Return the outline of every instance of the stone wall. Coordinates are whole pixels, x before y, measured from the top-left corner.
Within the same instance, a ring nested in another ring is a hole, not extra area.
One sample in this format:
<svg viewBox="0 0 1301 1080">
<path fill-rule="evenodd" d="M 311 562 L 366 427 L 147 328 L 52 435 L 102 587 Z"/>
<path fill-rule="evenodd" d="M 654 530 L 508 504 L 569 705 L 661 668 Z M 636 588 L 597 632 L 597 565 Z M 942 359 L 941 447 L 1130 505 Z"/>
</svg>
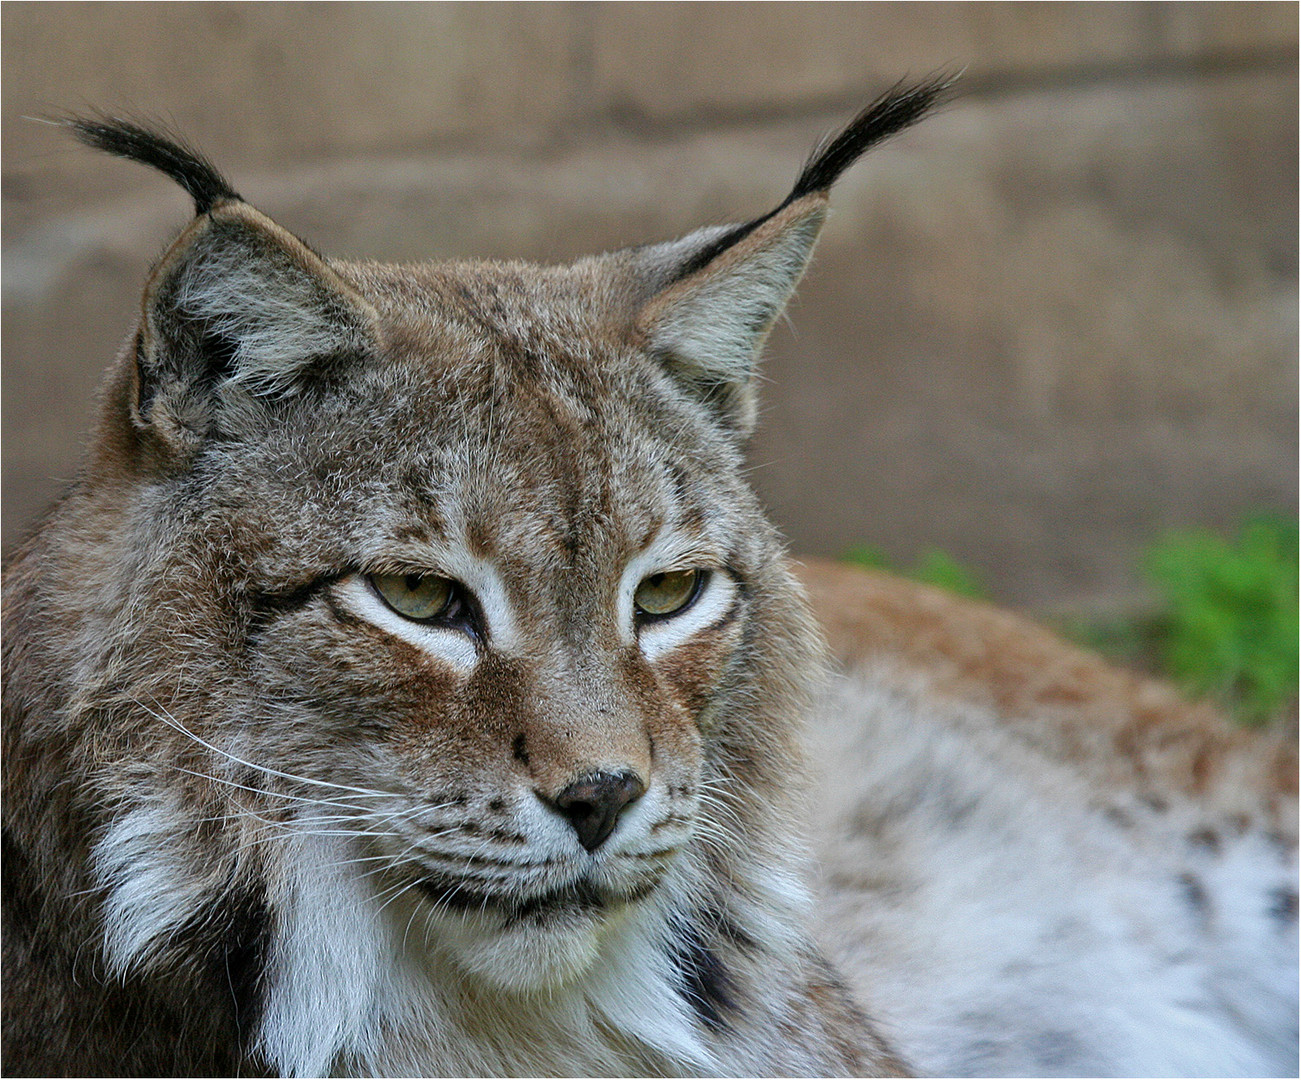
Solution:
<svg viewBox="0 0 1301 1080">
<path fill-rule="evenodd" d="M 1184 524 L 1227 525 L 1251 510 L 1297 508 L 1297 6 L 1288 3 L 988 4 L 88 4 L 7 2 L 0 8 L 3 92 L 3 528 L 9 547 L 74 468 L 98 377 L 129 328 L 148 263 L 188 217 L 186 198 L 161 178 L 79 148 L 59 128 L 27 119 L 91 107 L 165 118 L 209 152 L 252 201 L 328 253 L 393 259 L 506 254 L 553 260 L 754 215 L 781 197 L 814 140 L 899 76 L 965 67 L 964 95 L 937 117 L 878 151 L 839 186 L 815 265 L 768 352 L 764 426 L 754 445 L 754 480 L 798 550 L 834 554 L 857 542 L 880 546 L 902 561 L 935 544 L 982 571 L 1003 599 L 1040 610 L 1121 604 L 1135 599 L 1134 552 L 1158 530 Z"/>
</svg>

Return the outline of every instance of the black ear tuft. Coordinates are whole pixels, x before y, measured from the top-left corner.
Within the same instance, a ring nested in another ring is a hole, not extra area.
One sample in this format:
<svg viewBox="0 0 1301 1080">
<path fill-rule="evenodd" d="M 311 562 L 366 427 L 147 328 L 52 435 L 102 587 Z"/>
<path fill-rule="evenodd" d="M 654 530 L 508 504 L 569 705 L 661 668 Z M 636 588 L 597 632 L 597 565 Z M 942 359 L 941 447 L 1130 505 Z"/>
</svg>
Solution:
<svg viewBox="0 0 1301 1080">
<path fill-rule="evenodd" d="M 958 76 L 944 74 L 915 85 L 900 82 L 885 92 L 863 110 L 839 133 L 822 141 L 810 156 L 790 193 L 776 208 L 756 219 L 734 226 L 700 249 L 677 269 L 679 276 L 686 276 L 699 270 L 762 224 L 802 197 L 829 189 L 842 173 L 868 150 L 890 136 L 914 124 L 945 99 Z"/>
<path fill-rule="evenodd" d="M 940 103 L 956 81 L 956 76 L 942 75 L 916 85 L 897 83 L 860 112 L 841 132 L 822 141 L 811 154 L 784 205 L 812 192 L 825 191 L 864 153 L 890 136 L 914 124 Z"/>
<path fill-rule="evenodd" d="M 124 119 L 113 117 L 94 119 L 72 117 L 65 121 L 83 143 L 111 154 L 148 165 L 161 171 L 182 186 L 194 200 L 197 215 L 207 213 L 216 203 L 242 199 L 221 173 L 205 158 L 177 136 Z"/>
</svg>

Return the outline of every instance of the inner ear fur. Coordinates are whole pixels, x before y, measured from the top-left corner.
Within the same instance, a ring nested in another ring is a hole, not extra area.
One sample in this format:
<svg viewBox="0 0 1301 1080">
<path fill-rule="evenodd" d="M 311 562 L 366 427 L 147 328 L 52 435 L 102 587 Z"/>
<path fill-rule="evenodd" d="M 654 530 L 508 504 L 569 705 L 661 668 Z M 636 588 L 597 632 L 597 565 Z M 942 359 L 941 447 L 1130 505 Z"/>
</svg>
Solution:
<svg viewBox="0 0 1301 1080">
<path fill-rule="evenodd" d="M 746 436 L 753 428 L 757 410 L 753 376 L 764 342 L 806 268 L 826 215 L 827 195 L 819 190 L 794 200 L 697 268 L 690 236 L 677 244 L 684 249 L 683 265 L 693 268 L 665 286 L 640 307 L 636 320 L 637 331 L 651 352 L 681 385 L 706 402 L 726 426 Z M 714 230 L 700 233 L 702 244 L 713 243 Z"/>
<path fill-rule="evenodd" d="M 301 391 L 325 365 L 375 348 L 378 322 L 373 308 L 301 240 L 246 203 L 229 200 L 198 216 L 174 243 L 152 273 L 143 294 L 141 323 L 136 345 L 136 386 L 132 408 L 133 420 L 177 439 L 205 434 L 218 419 L 224 398 L 281 398 Z"/>
</svg>

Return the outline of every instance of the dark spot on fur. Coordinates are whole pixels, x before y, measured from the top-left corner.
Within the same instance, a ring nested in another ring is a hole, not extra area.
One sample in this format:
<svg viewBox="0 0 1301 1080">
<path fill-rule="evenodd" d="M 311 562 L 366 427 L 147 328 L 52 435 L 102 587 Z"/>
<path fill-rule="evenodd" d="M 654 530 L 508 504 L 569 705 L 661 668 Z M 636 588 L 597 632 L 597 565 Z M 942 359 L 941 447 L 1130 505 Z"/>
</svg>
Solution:
<svg viewBox="0 0 1301 1080">
<path fill-rule="evenodd" d="M 512 751 L 514 758 L 527 768 L 529 765 L 530 761 L 526 746 L 525 734 L 521 733 L 517 735 L 512 744 Z"/>
<path fill-rule="evenodd" d="M 270 940 L 270 915 L 266 904 L 264 888 L 259 884 L 231 907 L 230 921 L 224 944 L 224 970 L 235 1006 L 240 1042 L 247 1053 L 265 1003 L 264 980 Z"/>
<path fill-rule="evenodd" d="M 1211 854 L 1217 854 L 1221 848 L 1221 841 L 1218 833 L 1210 827 L 1203 827 L 1190 832 L 1188 836 L 1188 842 L 1192 847 L 1203 850 Z"/>
<path fill-rule="evenodd" d="M 341 606 L 328 592 L 323 595 L 327 606 L 336 621 L 342 625 L 362 629 L 370 628 L 371 624 L 353 614 Z"/>
<path fill-rule="evenodd" d="M 394 541 L 415 541 L 421 543 L 429 543 L 432 539 L 432 533 L 428 526 L 421 524 L 411 524 L 395 529 L 393 535 Z"/>
<path fill-rule="evenodd" d="M 318 578 L 286 591 L 254 593 L 250 596 L 246 640 L 258 638 L 278 617 L 302 610 L 327 586 L 338 580 L 337 575 Z M 332 611 L 338 606 L 331 603 Z"/>
<path fill-rule="evenodd" d="M 1033 1055 L 1035 1064 L 1048 1075 L 1065 1075 L 1071 1073 L 1073 1064 L 1081 1060 L 1084 1048 L 1077 1037 L 1070 1032 L 1058 1030 L 1049 1030 L 1035 1033 L 1028 1041 L 1028 1047 Z"/>
<path fill-rule="evenodd" d="M 499 797 L 494 797 L 488 804 L 489 810 L 500 813 L 505 809 L 505 803 L 503 799 Z"/>
<path fill-rule="evenodd" d="M 704 941 L 701 929 L 689 923 L 679 927 L 679 935 L 671 945 L 672 958 L 679 975 L 681 993 L 705 1027 L 715 1032 L 728 1027 L 728 1015 L 736 1013 L 737 1007 L 734 997 L 731 977 L 720 955 Z"/>
<path fill-rule="evenodd" d="M 1159 814 L 1165 812 L 1168 808 L 1168 802 L 1163 798 L 1153 794 L 1147 794 L 1140 797 L 1142 802 L 1153 811 Z"/>
<path fill-rule="evenodd" d="M 264 887 L 260 882 L 235 886 L 215 897 L 175 933 L 170 942 L 184 953 L 205 958 L 206 974 L 218 999 L 229 1003 L 233 1023 L 242 1049 L 248 1052 L 264 1005 L 264 984 L 271 929 Z"/>
<path fill-rule="evenodd" d="M 492 530 L 488 527 L 482 519 L 476 518 L 468 524 L 466 539 L 471 553 L 480 558 L 488 558 L 494 554 L 496 547 Z"/>
<path fill-rule="evenodd" d="M 234 375 L 236 371 L 236 361 L 240 346 L 238 341 L 231 336 L 207 330 L 200 335 L 199 344 L 201 354 L 206 362 L 199 379 L 200 385 L 211 385 Z"/>
<path fill-rule="evenodd" d="M 748 952 L 758 949 L 759 945 L 756 940 L 726 915 L 719 919 L 717 927 L 720 934 L 742 950 Z"/>
<path fill-rule="evenodd" d="M 1286 923 L 1296 922 L 1298 918 L 1298 893 L 1296 889 L 1280 888 L 1272 892 L 1269 913 L 1273 918 Z"/>
<path fill-rule="evenodd" d="M 1199 919 L 1205 922 L 1210 915 L 1210 903 L 1208 895 L 1202 882 L 1192 873 L 1186 872 L 1179 875 L 1177 879 L 1184 900 Z"/>
<path fill-rule="evenodd" d="M 523 921 L 541 922 L 639 901 L 655 889 L 655 883 L 649 883 L 624 894 L 608 893 L 586 879 L 543 895 L 522 899 L 500 894 L 483 887 L 485 883 L 459 876 L 432 872 L 419 881 L 420 890 L 437 906 L 459 910 L 495 910 L 505 916 L 507 926 Z"/>
<path fill-rule="evenodd" d="M 427 474 L 413 466 L 408 466 L 402 474 L 401 483 L 406 492 L 414 498 L 423 511 L 427 512 L 436 508 L 438 504 L 429 488 L 429 482 Z M 432 523 L 433 528 L 440 536 L 443 532 L 441 521 L 435 519 Z"/>
<path fill-rule="evenodd" d="M 1103 815 L 1106 820 L 1118 828 L 1125 830 L 1133 828 L 1134 824 L 1133 818 L 1124 809 L 1117 807 L 1108 807 L 1103 811 Z"/>
<path fill-rule="evenodd" d="M 140 417 L 147 420 L 152 402 L 157 389 L 146 362 L 141 339 L 137 336 L 134 348 L 134 359 L 136 370 L 137 398 L 137 410 Z"/>
</svg>

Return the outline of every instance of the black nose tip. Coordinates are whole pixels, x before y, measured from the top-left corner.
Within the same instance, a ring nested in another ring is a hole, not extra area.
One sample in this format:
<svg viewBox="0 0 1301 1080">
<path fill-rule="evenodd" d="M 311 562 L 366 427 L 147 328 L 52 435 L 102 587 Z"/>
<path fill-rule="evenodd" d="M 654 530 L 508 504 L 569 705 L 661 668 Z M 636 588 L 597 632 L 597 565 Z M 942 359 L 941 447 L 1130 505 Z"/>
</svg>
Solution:
<svg viewBox="0 0 1301 1080">
<path fill-rule="evenodd" d="M 603 843 L 613 831 L 621 812 L 644 793 L 645 785 L 638 776 L 630 772 L 621 772 L 616 774 L 595 773 L 568 786 L 553 800 L 554 804 L 572 825 L 585 849 L 592 852 Z"/>
</svg>

